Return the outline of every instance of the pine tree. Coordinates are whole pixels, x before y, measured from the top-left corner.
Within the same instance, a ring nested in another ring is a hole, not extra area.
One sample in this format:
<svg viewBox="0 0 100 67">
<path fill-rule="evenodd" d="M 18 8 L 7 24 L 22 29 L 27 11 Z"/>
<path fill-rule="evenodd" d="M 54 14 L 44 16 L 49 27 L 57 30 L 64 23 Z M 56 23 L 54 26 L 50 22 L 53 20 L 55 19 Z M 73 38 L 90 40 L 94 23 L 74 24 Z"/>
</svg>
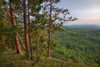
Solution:
<svg viewBox="0 0 100 67">
<path fill-rule="evenodd" d="M 12 2 L 14 1 L 10 0 L 10 13 L 12 25 L 13 28 L 16 24 L 14 18 L 13 7 L 13 3 Z M 17 50 L 18 53 L 22 53 L 21 48 L 19 44 L 19 41 L 17 36 L 17 32 L 16 31 L 14 32 L 15 42 Z"/>
<path fill-rule="evenodd" d="M 68 9 L 59 8 L 54 5 L 56 4 L 61 1 L 59 0 L 45 0 L 44 2 L 48 3 L 46 4 L 47 14 L 51 16 L 47 17 L 49 18 L 48 29 L 48 50 L 47 53 L 49 58 L 50 54 L 50 45 L 51 47 L 52 43 L 55 43 L 51 41 L 53 41 L 51 36 L 53 32 L 54 33 L 56 31 L 62 30 L 61 27 L 63 24 L 64 23 L 68 21 L 72 21 L 77 20 L 77 18 L 67 17 L 66 19 L 66 15 L 70 14 L 68 10 Z M 59 16 L 61 15 L 64 17 Z M 49 10 L 49 11 L 48 12 L 48 10 Z"/>
<path fill-rule="evenodd" d="M 28 42 L 28 30 L 27 17 L 27 9 L 26 0 L 24 0 L 24 24 L 25 36 L 25 41 L 26 49 L 29 59 L 31 57 L 30 52 L 30 46 Z"/>
</svg>

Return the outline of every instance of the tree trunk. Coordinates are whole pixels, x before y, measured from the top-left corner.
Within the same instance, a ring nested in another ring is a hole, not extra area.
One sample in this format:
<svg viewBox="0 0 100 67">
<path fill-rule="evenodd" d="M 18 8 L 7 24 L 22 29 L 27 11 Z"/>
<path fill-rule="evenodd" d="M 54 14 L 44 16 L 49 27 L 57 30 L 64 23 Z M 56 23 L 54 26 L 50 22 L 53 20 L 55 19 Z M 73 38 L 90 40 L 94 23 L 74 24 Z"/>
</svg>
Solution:
<svg viewBox="0 0 100 67">
<path fill-rule="evenodd" d="M 3 37 L 2 36 L 2 41 L 3 43 L 2 48 L 4 48 L 6 44 L 5 45 L 5 41 Z"/>
<path fill-rule="evenodd" d="M 11 22 L 11 18 L 10 14 L 9 9 L 5 3 L 4 5 L 5 7 L 9 18 Z"/>
<path fill-rule="evenodd" d="M 19 43 L 18 36 L 17 38 L 17 34 L 18 33 L 14 32 L 14 38 L 17 50 L 17 53 L 22 53 Z M 13 6 L 12 2 L 11 4 L 12 0 L 10 0 L 10 10 L 11 8 L 10 13 L 11 19 L 12 27 L 16 25 L 15 23 L 13 11 L 12 8 L 13 10 Z"/>
<path fill-rule="evenodd" d="M 4 44 L 0 43 L 1 47 L 1 49 L 3 49 L 3 45 Z M 0 39 L 0 42 L 2 42 L 2 36 Z"/>
<path fill-rule="evenodd" d="M 31 54 L 31 60 L 35 59 L 34 58 L 34 54 L 33 52 L 32 43 L 31 32 L 29 31 L 29 41 Z M 28 1 L 28 19 L 29 29 L 30 31 L 31 27 L 30 19 L 30 15 L 29 8 L 30 10 L 29 0 Z"/>
<path fill-rule="evenodd" d="M 26 4 L 26 0 L 24 0 L 24 24 L 25 36 L 25 40 L 26 50 L 28 54 L 29 59 L 31 57 L 30 52 L 30 46 L 28 42 L 28 31 L 27 18 L 27 9 Z"/>
<path fill-rule="evenodd" d="M 10 38 L 9 36 L 8 48 L 10 49 Z"/>
<path fill-rule="evenodd" d="M 48 49 L 48 58 L 50 55 L 50 46 L 51 42 L 50 44 L 51 40 L 51 29 L 52 17 L 52 0 L 50 0 L 50 16 L 49 29 L 49 36 Z"/>
<path fill-rule="evenodd" d="M 21 54 L 22 53 L 19 43 L 18 37 L 16 35 L 15 37 L 15 42 L 17 50 L 18 51 L 16 52 Z M 14 33 L 15 35 L 17 34 L 15 33 Z"/>
<path fill-rule="evenodd" d="M 1 49 L 3 49 L 3 45 L 1 43 Z"/>
<path fill-rule="evenodd" d="M 17 35 L 20 42 L 24 50 L 25 50 L 25 44 L 24 46 L 23 42 L 20 37 L 19 34 Z M 11 22 L 11 18 L 9 10 L 6 4 L 4 4 L 5 7 L 10 20 Z"/>
<path fill-rule="evenodd" d="M 44 42 L 43 43 L 40 45 L 40 47 L 41 55 L 42 55 L 44 43 Z M 45 33 L 45 29 L 43 29 L 43 42 L 44 41 L 44 33 Z M 43 25 L 43 27 L 44 27 L 44 26 Z"/>
<path fill-rule="evenodd" d="M 24 50 L 26 49 L 24 44 L 19 35 L 18 33 L 17 35 L 19 40 Z"/>
<path fill-rule="evenodd" d="M 38 54 L 38 46 L 37 37 L 37 33 L 35 29 L 35 39 L 36 51 L 37 56 Z"/>
</svg>

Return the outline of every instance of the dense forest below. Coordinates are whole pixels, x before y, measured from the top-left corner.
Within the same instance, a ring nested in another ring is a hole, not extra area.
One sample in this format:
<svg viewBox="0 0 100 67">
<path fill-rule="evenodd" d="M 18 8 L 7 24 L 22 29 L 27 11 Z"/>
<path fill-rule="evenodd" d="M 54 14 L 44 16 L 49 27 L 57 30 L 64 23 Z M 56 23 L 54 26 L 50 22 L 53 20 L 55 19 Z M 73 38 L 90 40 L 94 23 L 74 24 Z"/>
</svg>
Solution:
<svg viewBox="0 0 100 67">
<path fill-rule="evenodd" d="M 86 64 L 91 64 L 89 65 L 94 64 L 100 64 L 100 30 L 95 30 L 93 29 L 89 30 L 87 29 L 91 27 L 92 26 L 88 26 L 88 28 L 82 29 L 83 27 L 85 26 L 81 26 L 80 25 L 81 29 L 76 26 L 76 28 L 67 27 L 63 26 L 65 27 L 61 27 L 65 30 L 61 32 L 56 32 L 53 37 L 54 37 L 55 40 L 58 45 L 62 47 L 59 47 L 55 49 L 52 50 L 52 57 L 55 57 L 60 59 L 67 60 L 71 59 L 75 62 L 76 62 L 80 61 L 85 63 Z"/>
<path fill-rule="evenodd" d="M 54 67 L 52 66 L 57 67 L 55 66 L 60 67 L 67 67 L 65 66 L 72 67 L 98 67 L 99 64 L 100 66 L 100 30 L 96 30 L 92 29 L 90 30 L 86 29 L 74 28 L 63 26 L 65 27 L 62 27 L 63 31 L 59 31 L 53 34 L 52 37 L 53 39 L 54 37 L 55 43 L 56 41 L 55 47 L 56 48 L 52 47 L 50 52 L 52 57 L 48 58 L 44 56 L 35 56 L 36 58 L 35 57 L 36 62 L 33 63 L 32 61 L 26 61 L 26 57 L 25 54 L 18 54 L 14 53 L 17 51 L 13 50 L 9 50 L 6 48 L 1 51 L 0 52 L 0 66 L 5 67 L 9 67 L 7 66 L 11 67 L 13 66 L 16 67 L 23 67 L 21 66 L 27 67 L 27 66 L 31 67 L 31 65 L 37 67 Z M 46 55 L 46 51 L 43 51 L 43 54 Z M 82 25 L 81 27 L 83 27 Z M 5 61 L 4 59 L 5 57 Z"/>
<path fill-rule="evenodd" d="M 70 22 L 78 20 L 78 18 L 76 17 L 70 16 L 70 13 L 68 9 L 64 8 L 60 8 L 60 7 L 56 5 L 62 0 L 0 0 L 0 67 L 96 67 L 100 66 L 100 29 L 95 26 L 97 28 L 93 28 L 88 26 L 83 26 L 83 28 L 80 28 L 80 26 L 76 26 L 78 27 L 76 28 L 72 26 L 68 27 L 63 27 L 64 24 L 66 24 L 66 22 Z"/>
<path fill-rule="evenodd" d="M 70 28 L 80 29 L 93 30 L 100 30 L 100 25 L 90 24 L 84 24 L 80 25 L 64 25 L 66 28 L 66 26 Z"/>
</svg>

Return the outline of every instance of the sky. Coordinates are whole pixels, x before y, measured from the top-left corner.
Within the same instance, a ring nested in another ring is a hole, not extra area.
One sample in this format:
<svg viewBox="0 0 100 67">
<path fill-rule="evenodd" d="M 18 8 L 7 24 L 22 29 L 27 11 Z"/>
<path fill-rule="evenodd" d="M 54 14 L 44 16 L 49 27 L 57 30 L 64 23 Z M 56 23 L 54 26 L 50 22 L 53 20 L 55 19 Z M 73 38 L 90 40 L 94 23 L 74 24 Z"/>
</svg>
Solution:
<svg viewBox="0 0 100 67">
<path fill-rule="evenodd" d="M 69 22 L 65 23 L 68 24 L 91 24 L 100 25 L 100 0 L 61 0 L 61 2 L 56 5 L 59 7 L 64 8 L 69 10 L 70 14 L 69 16 L 77 17 L 79 19 L 77 21 Z"/>
</svg>

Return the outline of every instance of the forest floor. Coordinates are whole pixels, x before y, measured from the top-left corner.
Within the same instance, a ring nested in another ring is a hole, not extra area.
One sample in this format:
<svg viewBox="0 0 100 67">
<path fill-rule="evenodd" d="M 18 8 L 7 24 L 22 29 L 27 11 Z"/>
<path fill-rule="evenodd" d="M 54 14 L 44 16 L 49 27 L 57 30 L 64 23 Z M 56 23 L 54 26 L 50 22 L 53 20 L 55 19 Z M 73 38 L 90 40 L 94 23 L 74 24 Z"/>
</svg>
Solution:
<svg viewBox="0 0 100 67">
<path fill-rule="evenodd" d="M 9 50 L 7 51 L 0 52 L 0 67 L 92 67 L 90 66 L 88 66 L 84 64 L 78 63 L 74 63 L 70 60 L 65 62 L 66 61 L 59 60 L 54 58 L 40 57 L 41 58 L 37 57 L 36 59 L 36 56 L 34 61 L 26 60 L 25 54 L 17 54 L 16 51 L 10 50 Z M 93 67 L 95 67 L 95 66 L 91 66 Z"/>
</svg>

